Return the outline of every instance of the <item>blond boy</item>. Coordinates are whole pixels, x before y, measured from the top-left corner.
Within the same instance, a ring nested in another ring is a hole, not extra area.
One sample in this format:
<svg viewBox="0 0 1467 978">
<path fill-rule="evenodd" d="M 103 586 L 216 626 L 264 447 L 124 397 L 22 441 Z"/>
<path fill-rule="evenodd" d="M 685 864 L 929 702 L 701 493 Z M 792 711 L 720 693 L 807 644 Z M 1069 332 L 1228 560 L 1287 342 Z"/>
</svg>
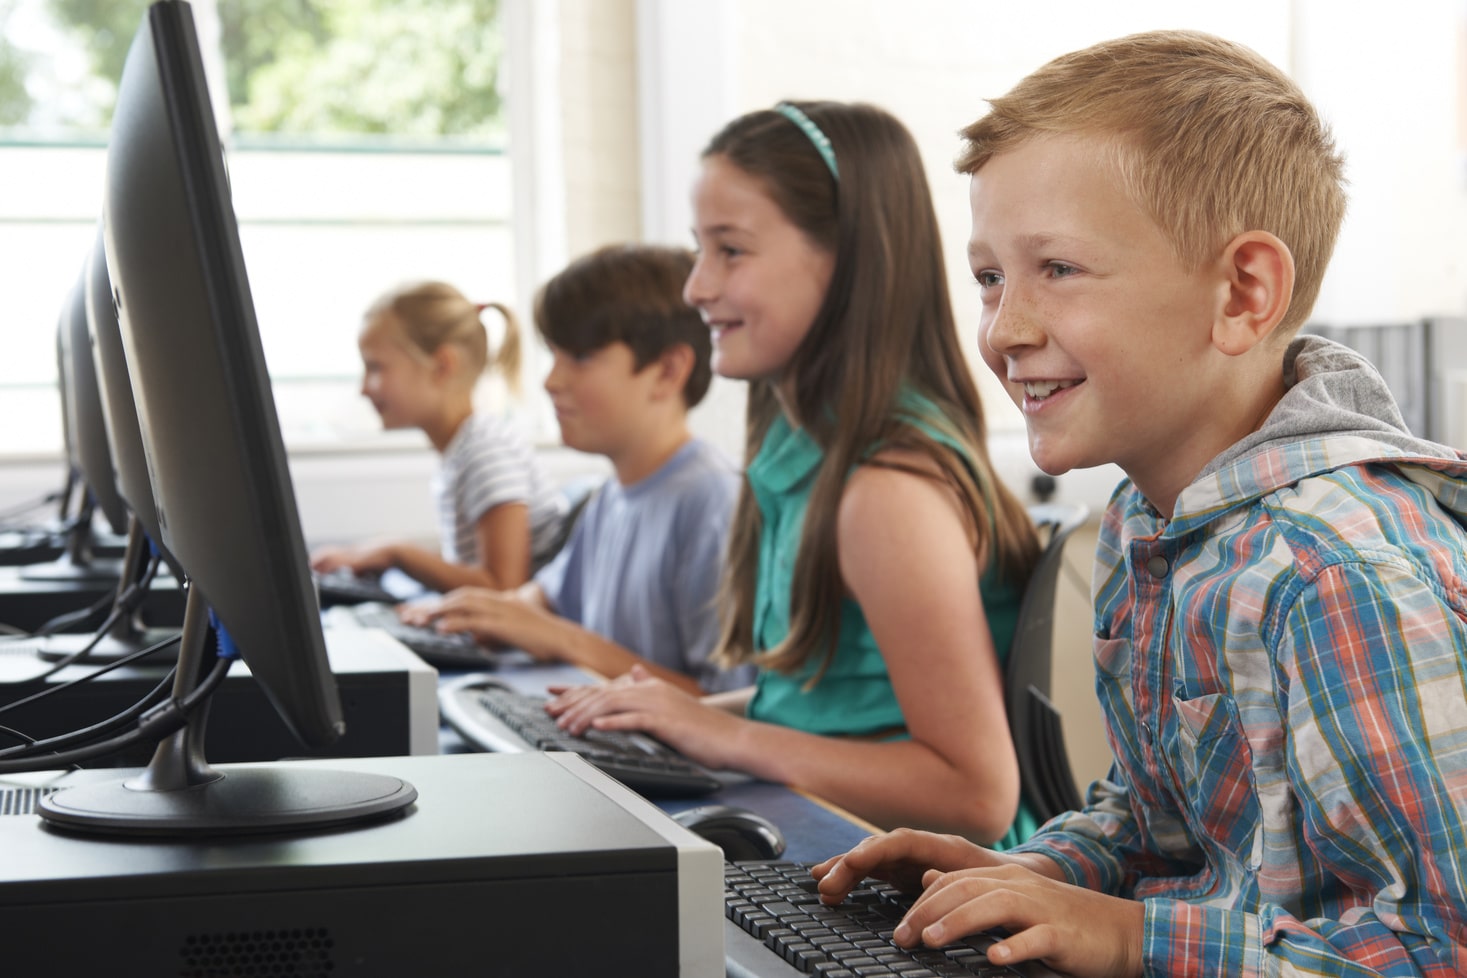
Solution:
<svg viewBox="0 0 1467 978">
<path fill-rule="evenodd" d="M 999 855 L 956 839 L 904 831 L 877 838 L 815 869 L 830 900 L 870 873 L 925 888 L 894 937 L 899 944 L 934 943 L 1000 925 L 1012 932 L 990 955 L 1003 963 L 1037 958 L 1074 975 L 1467 974 L 1467 520 L 1467 468 L 1456 451 L 1412 438 L 1377 373 L 1347 348 L 1297 334 L 1316 297 L 1345 207 L 1341 160 L 1313 108 L 1288 77 L 1246 48 L 1201 34 L 1162 31 L 1107 43 L 1058 59 L 1029 76 L 967 130 L 957 169 L 971 175 L 971 267 L 983 296 L 981 347 L 1024 411 L 1033 457 L 1047 473 L 1115 461 L 1127 474 L 1104 516 L 1095 572 L 1097 685 L 1116 762 L 1110 777 L 1091 786 L 1084 810 L 1058 817 L 1018 850 Z"/>
</svg>

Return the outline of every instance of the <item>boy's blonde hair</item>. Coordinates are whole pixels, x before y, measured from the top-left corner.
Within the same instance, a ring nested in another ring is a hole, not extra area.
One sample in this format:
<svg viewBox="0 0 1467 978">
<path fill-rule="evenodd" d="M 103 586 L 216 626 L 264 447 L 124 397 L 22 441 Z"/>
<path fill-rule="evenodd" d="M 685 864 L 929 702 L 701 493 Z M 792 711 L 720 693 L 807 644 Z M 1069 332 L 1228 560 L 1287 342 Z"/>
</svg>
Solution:
<svg viewBox="0 0 1467 978">
<path fill-rule="evenodd" d="M 961 132 L 966 142 L 955 164 L 959 173 L 974 174 L 993 156 L 1038 136 L 1056 134 L 1101 137 L 1130 196 L 1162 228 L 1183 263 L 1195 267 L 1212 258 L 1235 236 L 1250 229 L 1271 232 L 1289 246 L 1297 271 L 1291 305 L 1279 328 L 1282 335 L 1291 335 L 1308 317 L 1317 296 L 1346 208 L 1342 159 L 1328 130 L 1300 88 L 1280 70 L 1247 47 L 1199 32 L 1161 31 L 1128 36 L 1059 57 L 1030 74 L 1005 95 L 990 102 L 990 112 Z"/>
<path fill-rule="evenodd" d="M 389 335 L 411 353 L 429 358 L 446 344 L 453 344 L 463 352 L 466 378 L 472 383 L 491 365 L 487 332 L 480 317 L 484 309 L 492 308 L 502 316 L 506 324 L 504 338 L 493 358 L 492 365 L 502 372 L 511 391 L 518 392 L 521 354 L 519 321 L 511 309 L 500 303 L 473 303 L 452 285 L 437 280 L 402 285 L 378 297 L 365 313 L 363 335 Z"/>
</svg>

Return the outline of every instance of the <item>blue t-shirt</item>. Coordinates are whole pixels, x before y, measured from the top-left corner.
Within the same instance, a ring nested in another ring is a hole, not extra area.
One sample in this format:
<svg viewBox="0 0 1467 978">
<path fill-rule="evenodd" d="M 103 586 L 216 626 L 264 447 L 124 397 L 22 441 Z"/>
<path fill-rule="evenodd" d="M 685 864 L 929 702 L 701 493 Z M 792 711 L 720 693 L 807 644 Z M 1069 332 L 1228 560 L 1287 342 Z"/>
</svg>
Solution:
<svg viewBox="0 0 1467 978">
<path fill-rule="evenodd" d="M 738 481 L 736 468 L 710 444 L 695 438 L 682 447 L 655 473 L 628 487 L 611 478 L 590 498 L 563 550 L 534 577 L 553 609 L 560 615 L 658 665 L 693 676 L 709 692 L 749 685 L 753 679 L 752 666 L 724 672 L 707 661 L 720 634 L 715 603 Z"/>
</svg>

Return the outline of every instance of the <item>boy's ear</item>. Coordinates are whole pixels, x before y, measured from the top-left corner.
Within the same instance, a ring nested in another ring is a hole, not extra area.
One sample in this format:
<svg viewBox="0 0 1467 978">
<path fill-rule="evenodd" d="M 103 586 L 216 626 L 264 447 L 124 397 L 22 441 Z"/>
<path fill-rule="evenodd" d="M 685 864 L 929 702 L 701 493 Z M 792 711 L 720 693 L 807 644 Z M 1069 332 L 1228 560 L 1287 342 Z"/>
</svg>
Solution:
<svg viewBox="0 0 1467 978">
<path fill-rule="evenodd" d="M 659 396 L 676 396 L 680 399 L 695 364 L 695 354 L 691 346 L 685 343 L 677 343 L 661 352 L 654 364 L 658 372 L 658 382 L 655 388 Z"/>
<path fill-rule="evenodd" d="M 1295 268 L 1291 251 L 1278 237 L 1266 231 L 1249 231 L 1236 236 L 1226 246 L 1221 260 L 1226 292 L 1213 327 L 1212 340 L 1214 347 L 1230 357 L 1246 353 L 1272 334 L 1289 309 L 1294 285 Z"/>
</svg>

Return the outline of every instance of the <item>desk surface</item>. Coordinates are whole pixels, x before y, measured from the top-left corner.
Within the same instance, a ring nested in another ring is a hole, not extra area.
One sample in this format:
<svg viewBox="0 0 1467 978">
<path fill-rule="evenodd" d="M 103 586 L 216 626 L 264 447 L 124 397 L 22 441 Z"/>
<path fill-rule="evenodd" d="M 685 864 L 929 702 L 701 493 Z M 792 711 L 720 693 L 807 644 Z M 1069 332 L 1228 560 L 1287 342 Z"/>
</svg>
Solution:
<svg viewBox="0 0 1467 978">
<path fill-rule="evenodd" d="M 779 827 L 785 838 L 787 847 L 784 858 L 802 862 L 817 862 L 847 850 L 873 832 L 870 827 L 839 809 L 783 785 L 762 781 L 734 773 L 719 776 L 726 786 L 717 793 L 699 799 L 653 799 L 656 806 L 671 814 L 701 805 L 722 804 L 748 809 L 765 817 Z M 572 685 L 593 680 L 585 673 L 574 666 L 527 662 L 495 670 L 495 676 L 517 690 L 528 693 L 543 693 L 550 685 Z M 458 753 L 468 749 L 457 733 L 445 726 L 440 729 L 440 750 L 445 753 Z"/>
</svg>

